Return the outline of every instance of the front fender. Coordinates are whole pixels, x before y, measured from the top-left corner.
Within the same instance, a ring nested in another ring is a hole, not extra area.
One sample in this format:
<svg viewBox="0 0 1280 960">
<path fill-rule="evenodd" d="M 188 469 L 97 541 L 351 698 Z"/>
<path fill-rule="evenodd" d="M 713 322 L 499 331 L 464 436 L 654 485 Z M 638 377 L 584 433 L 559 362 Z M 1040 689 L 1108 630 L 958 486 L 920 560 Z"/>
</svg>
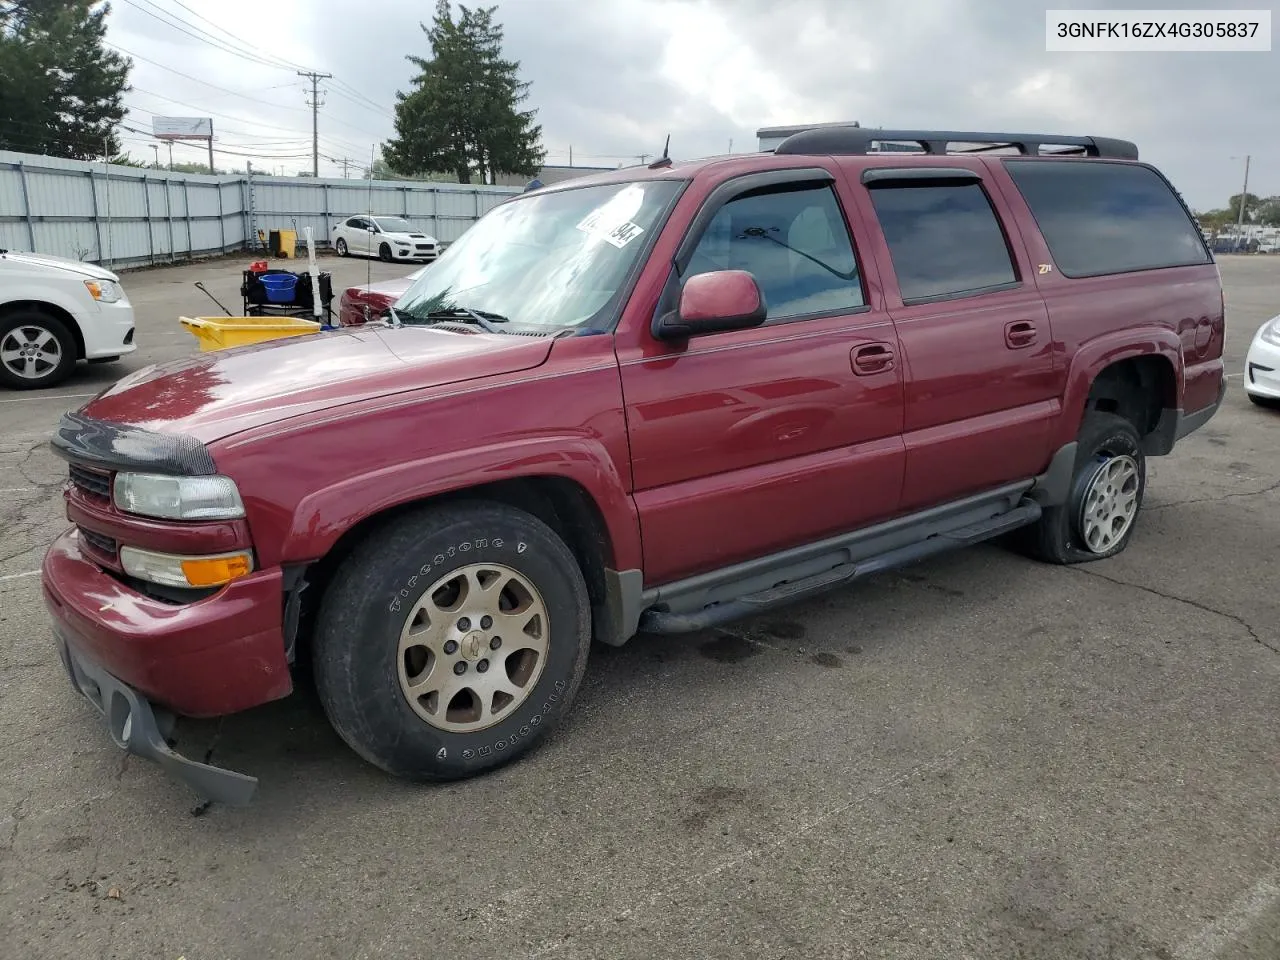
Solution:
<svg viewBox="0 0 1280 960">
<path fill-rule="evenodd" d="M 441 495 L 501 481 L 542 476 L 558 477 L 577 483 L 593 498 L 606 524 L 613 551 L 611 566 L 615 569 L 641 568 L 640 529 L 635 506 L 611 457 L 601 443 L 578 435 L 546 435 L 410 460 L 354 476 L 312 492 L 297 504 L 281 558 L 284 563 L 312 561 L 328 553 L 341 535 L 363 521 L 384 511 Z"/>
<path fill-rule="evenodd" d="M 3 293 L 0 297 L 0 311 L 14 303 L 25 302 L 46 303 L 56 307 L 68 314 L 79 328 L 88 309 L 98 310 L 95 303 L 90 309 L 89 303 L 80 302 L 74 294 L 61 285 L 27 277 L 10 283 L 7 279 Z"/>
<path fill-rule="evenodd" d="M 1166 327 L 1152 327 L 1130 328 L 1101 336 L 1082 345 L 1072 358 L 1067 377 L 1063 400 L 1063 411 L 1053 449 L 1075 440 L 1084 416 L 1086 404 L 1093 382 L 1101 371 L 1112 364 L 1129 359 L 1146 356 L 1160 356 L 1171 364 L 1175 377 L 1174 407 L 1179 406 L 1184 392 L 1184 367 L 1179 336 Z"/>
</svg>

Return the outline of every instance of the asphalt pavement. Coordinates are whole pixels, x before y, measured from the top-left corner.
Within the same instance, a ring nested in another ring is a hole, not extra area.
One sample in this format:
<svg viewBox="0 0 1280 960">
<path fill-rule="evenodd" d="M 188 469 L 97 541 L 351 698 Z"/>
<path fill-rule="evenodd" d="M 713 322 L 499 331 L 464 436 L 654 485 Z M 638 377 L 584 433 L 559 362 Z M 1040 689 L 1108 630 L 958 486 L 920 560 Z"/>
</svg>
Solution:
<svg viewBox="0 0 1280 960">
<path fill-rule="evenodd" d="M 58 415 L 129 371 L 197 349 L 175 317 L 219 312 L 191 284 L 198 279 L 234 310 L 241 260 L 126 273 L 124 283 L 137 308 L 139 353 L 117 364 L 85 368 L 49 394 L 0 393 L 0 956 L 26 958 L 619 958 L 840 958 L 1100 960 L 1280 959 L 1280 593 L 1280 414 L 1249 405 L 1239 383 L 1244 352 L 1257 325 L 1280 310 L 1280 256 L 1220 258 L 1227 293 L 1229 389 L 1223 410 L 1170 457 L 1151 461 L 1147 503 L 1130 548 L 1116 559 L 1067 569 L 1038 564 L 991 545 L 945 556 L 753 621 L 686 638 L 639 637 L 622 649 L 596 649 L 574 712 L 559 732 L 525 760 L 480 779 L 444 786 L 413 786 L 384 777 L 344 747 L 308 693 L 215 724 L 185 724 L 180 748 L 262 777 L 251 809 L 203 808 L 153 765 L 118 753 L 90 707 L 72 693 L 51 642 L 35 572 L 44 549 L 65 525 L 59 491 L 66 469 L 46 447 Z M 406 274 L 413 267 L 325 259 L 336 286 Z"/>
</svg>

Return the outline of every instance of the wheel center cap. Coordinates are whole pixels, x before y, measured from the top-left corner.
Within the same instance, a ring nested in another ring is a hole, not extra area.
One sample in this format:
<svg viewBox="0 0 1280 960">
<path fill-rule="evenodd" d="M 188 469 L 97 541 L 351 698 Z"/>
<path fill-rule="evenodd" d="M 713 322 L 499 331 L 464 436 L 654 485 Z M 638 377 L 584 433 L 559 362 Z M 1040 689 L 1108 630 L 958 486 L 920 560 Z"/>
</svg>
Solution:
<svg viewBox="0 0 1280 960">
<path fill-rule="evenodd" d="M 469 661 L 477 661 L 488 647 L 483 634 L 479 631 L 472 631 L 464 636 L 459 645 L 462 656 Z"/>
</svg>

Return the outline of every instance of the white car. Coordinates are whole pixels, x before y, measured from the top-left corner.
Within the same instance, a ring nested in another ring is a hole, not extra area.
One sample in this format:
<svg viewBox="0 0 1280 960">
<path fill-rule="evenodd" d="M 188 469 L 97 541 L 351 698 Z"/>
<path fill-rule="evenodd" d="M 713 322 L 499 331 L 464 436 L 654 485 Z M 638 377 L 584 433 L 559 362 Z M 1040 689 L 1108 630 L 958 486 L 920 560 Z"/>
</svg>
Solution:
<svg viewBox="0 0 1280 960">
<path fill-rule="evenodd" d="M 0 385 L 21 389 L 50 388 L 69 377 L 79 359 L 104 363 L 136 350 L 134 339 L 134 312 L 116 274 L 97 265 L 64 258 L 30 253 L 0 251 Z"/>
<path fill-rule="evenodd" d="M 1250 400 L 1259 405 L 1280 407 L 1280 314 L 1262 325 L 1257 332 L 1246 355 L 1244 375 L 1244 386 Z"/>
<path fill-rule="evenodd" d="M 335 225 L 331 234 L 331 243 L 338 255 L 344 257 L 350 255 L 375 256 L 384 261 L 408 260 L 433 262 L 439 255 L 439 244 L 435 238 L 416 229 L 405 219 L 388 216 L 353 216 Z"/>
</svg>

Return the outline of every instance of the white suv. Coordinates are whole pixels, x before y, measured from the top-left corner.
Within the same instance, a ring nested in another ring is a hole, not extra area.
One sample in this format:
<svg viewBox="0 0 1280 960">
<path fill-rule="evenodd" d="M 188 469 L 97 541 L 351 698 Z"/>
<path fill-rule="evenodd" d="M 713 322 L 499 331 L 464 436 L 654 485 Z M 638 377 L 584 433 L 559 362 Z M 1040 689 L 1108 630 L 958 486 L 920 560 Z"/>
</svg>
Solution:
<svg viewBox="0 0 1280 960">
<path fill-rule="evenodd" d="M 95 264 L 51 256 L 0 250 L 0 385 L 24 390 L 54 386 L 70 376 L 80 358 L 93 362 L 107 362 L 134 351 L 134 311 L 115 274 Z"/>
</svg>

